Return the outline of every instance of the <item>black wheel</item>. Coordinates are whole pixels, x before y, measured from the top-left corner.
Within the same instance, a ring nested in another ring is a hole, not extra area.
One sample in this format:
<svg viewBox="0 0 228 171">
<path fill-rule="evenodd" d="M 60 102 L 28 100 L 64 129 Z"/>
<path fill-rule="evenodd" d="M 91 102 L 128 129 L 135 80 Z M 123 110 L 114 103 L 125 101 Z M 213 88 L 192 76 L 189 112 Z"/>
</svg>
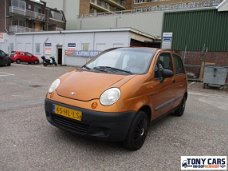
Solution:
<svg viewBox="0 0 228 171">
<path fill-rule="evenodd" d="M 204 89 L 208 87 L 208 84 L 204 83 L 203 86 Z"/>
<path fill-rule="evenodd" d="M 57 63 L 54 63 L 55 66 L 57 66 Z"/>
<path fill-rule="evenodd" d="M 147 135 L 149 125 L 148 122 L 148 117 L 146 113 L 142 111 L 138 112 L 131 125 L 127 136 L 125 141 L 124 142 L 124 146 L 128 149 L 134 151 L 132 150 L 137 150 L 141 148 L 144 143 L 145 139 Z"/>
<path fill-rule="evenodd" d="M 48 63 L 43 63 L 43 67 L 44 65 L 46 68 L 47 64 Z"/>
<path fill-rule="evenodd" d="M 37 61 L 34 61 L 35 66 L 36 65 L 39 64 L 39 61 L 35 60 Z"/>
<path fill-rule="evenodd" d="M 187 99 L 185 95 L 184 97 L 181 102 L 181 103 L 178 107 L 174 112 L 173 114 L 176 116 L 182 116 L 184 114 L 186 103 L 186 101 Z"/>
<path fill-rule="evenodd" d="M 221 85 L 219 88 L 220 90 L 224 90 L 225 88 L 225 87 Z"/>
<path fill-rule="evenodd" d="M 11 60 L 9 60 L 7 64 L 7 66 L 11 66 Z"/>
<path fill-rule="evenodd" d="M 16 62 L 18 64 L 22 63 L 21 62 L 20 59 L 17 59 Z"/>
</svg>

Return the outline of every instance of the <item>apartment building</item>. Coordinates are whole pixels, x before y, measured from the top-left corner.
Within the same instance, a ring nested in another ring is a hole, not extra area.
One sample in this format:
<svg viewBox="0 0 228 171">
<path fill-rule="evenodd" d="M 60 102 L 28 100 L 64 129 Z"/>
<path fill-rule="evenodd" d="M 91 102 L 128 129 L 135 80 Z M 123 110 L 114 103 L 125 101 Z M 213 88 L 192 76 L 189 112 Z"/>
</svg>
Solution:
<svg viewBox="0 0 228 171">
<path fill-rule="evenodd" d="M 14 33 L 19 32 L 31 32 L 35 31 L 54 30 L 61 30 L 65 29 L 66 21 L 63 12 L 55 9 L 49 8 L 46 6 L 46 2 L 38 0 L 1 0 L 0 3 L 0 32 Z"/>
<path fill-rule="evenodd" d="M 56 0 L 44 0 L 47 2 L 47 6 L 51 6 L 61 10 L 63 10 L 67 17 L 66 18 L 73 16 L 80 16 L 92 14 L 102 13 L 107 12 L 120 11 L 124 10 L 131 9 L 132 0 L 58 0 L 58 3 L 56 3 Z M 69 15 L 66 14 L 69 13 Z M 74 10 L 74 14 L 73 12 Z"/>
</svg>

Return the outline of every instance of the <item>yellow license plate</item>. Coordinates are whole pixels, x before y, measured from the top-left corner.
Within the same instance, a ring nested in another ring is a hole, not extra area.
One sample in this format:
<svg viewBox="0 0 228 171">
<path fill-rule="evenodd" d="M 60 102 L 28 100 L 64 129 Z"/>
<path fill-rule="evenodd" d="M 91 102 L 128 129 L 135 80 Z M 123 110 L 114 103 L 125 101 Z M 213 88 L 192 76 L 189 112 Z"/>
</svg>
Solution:
<svg viewBox="0 0 228 171">
<path fill-rule="evenodd" d="M 80 121 L 82 120 L 82 112 L 80 111 L 74 110 L 64 107 L 58 105 L 54 105 L 54 113 L 65 117 Z"/>
</svg>

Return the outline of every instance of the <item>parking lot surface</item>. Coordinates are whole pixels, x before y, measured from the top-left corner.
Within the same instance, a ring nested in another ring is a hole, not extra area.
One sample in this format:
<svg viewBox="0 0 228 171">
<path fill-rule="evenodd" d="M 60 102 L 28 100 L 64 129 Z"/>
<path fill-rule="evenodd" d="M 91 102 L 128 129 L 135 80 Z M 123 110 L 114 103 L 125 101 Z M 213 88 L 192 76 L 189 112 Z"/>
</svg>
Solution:
<svg viewBox="0 0 228 171">
<path fill-rule="evenodd" d="M 46 121 L 44 109 L 44 103 L 45 95 L 51 82 L 64 73 L 73 69 L 73 67 L 44 67 L 40 65 L 22 65 L 12 64 L 12 67 L 1 67 L 0 70 L 0 161 L 0 170 L 5 171 L 20 170 L 18 171 L 41 170 L 62 170 L 66 171 L 75 170 L 156 170 L 169 171 L 180 170 L 180 162 L 181 156 L 215 155 L 222 156 L 228 154 L 228 92 L 214 89 L 202 89 L 201 83 L 189 83 L 189 97 L 187 103 L 185 114 L 181 117 L 168 116 L 151 125 L 148 135 L 144 145 L 140 150 L 133 152 L 125 150 L 119 143 L 102 142 L 86 139 L 64 131 L 52 126 Z"/>
</svg>

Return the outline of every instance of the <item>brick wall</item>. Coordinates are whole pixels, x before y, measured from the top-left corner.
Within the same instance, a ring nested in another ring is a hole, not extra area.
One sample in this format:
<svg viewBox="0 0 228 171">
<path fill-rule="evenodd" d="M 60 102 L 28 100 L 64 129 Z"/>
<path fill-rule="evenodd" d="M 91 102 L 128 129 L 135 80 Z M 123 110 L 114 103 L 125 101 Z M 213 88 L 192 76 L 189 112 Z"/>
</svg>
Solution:
<svg viewBox="0 0 228 171">
<path fill-rule="evenodd" d="M 80 0 L 80 15 L 85 15 L 90 13 L 90 0 Z"/>
<path fill-rule="evenodd" d="M 222 66 L 228 68 L 228 52 L 206 52 L 205 54 L 200 52 L 185 52 L 182 51 L 178 52 L 182 58 L 186 68 L 187 72 L 191 72 L 195 74 L 198 78 L 200 74 L 200 70 L 202 61 L 204 61 L 208 63 L 213 63 L 217 66 Z M 226 81 L 228 84 L 228 75 Z M 185 59 L 184 57 L 185 55 Z"/>
<path fill-rule="evenodd" d="M 0 32 L 4 32 L 5 30 L 5 1 L 4 0 L 0 0 Z"/>
</svg>

